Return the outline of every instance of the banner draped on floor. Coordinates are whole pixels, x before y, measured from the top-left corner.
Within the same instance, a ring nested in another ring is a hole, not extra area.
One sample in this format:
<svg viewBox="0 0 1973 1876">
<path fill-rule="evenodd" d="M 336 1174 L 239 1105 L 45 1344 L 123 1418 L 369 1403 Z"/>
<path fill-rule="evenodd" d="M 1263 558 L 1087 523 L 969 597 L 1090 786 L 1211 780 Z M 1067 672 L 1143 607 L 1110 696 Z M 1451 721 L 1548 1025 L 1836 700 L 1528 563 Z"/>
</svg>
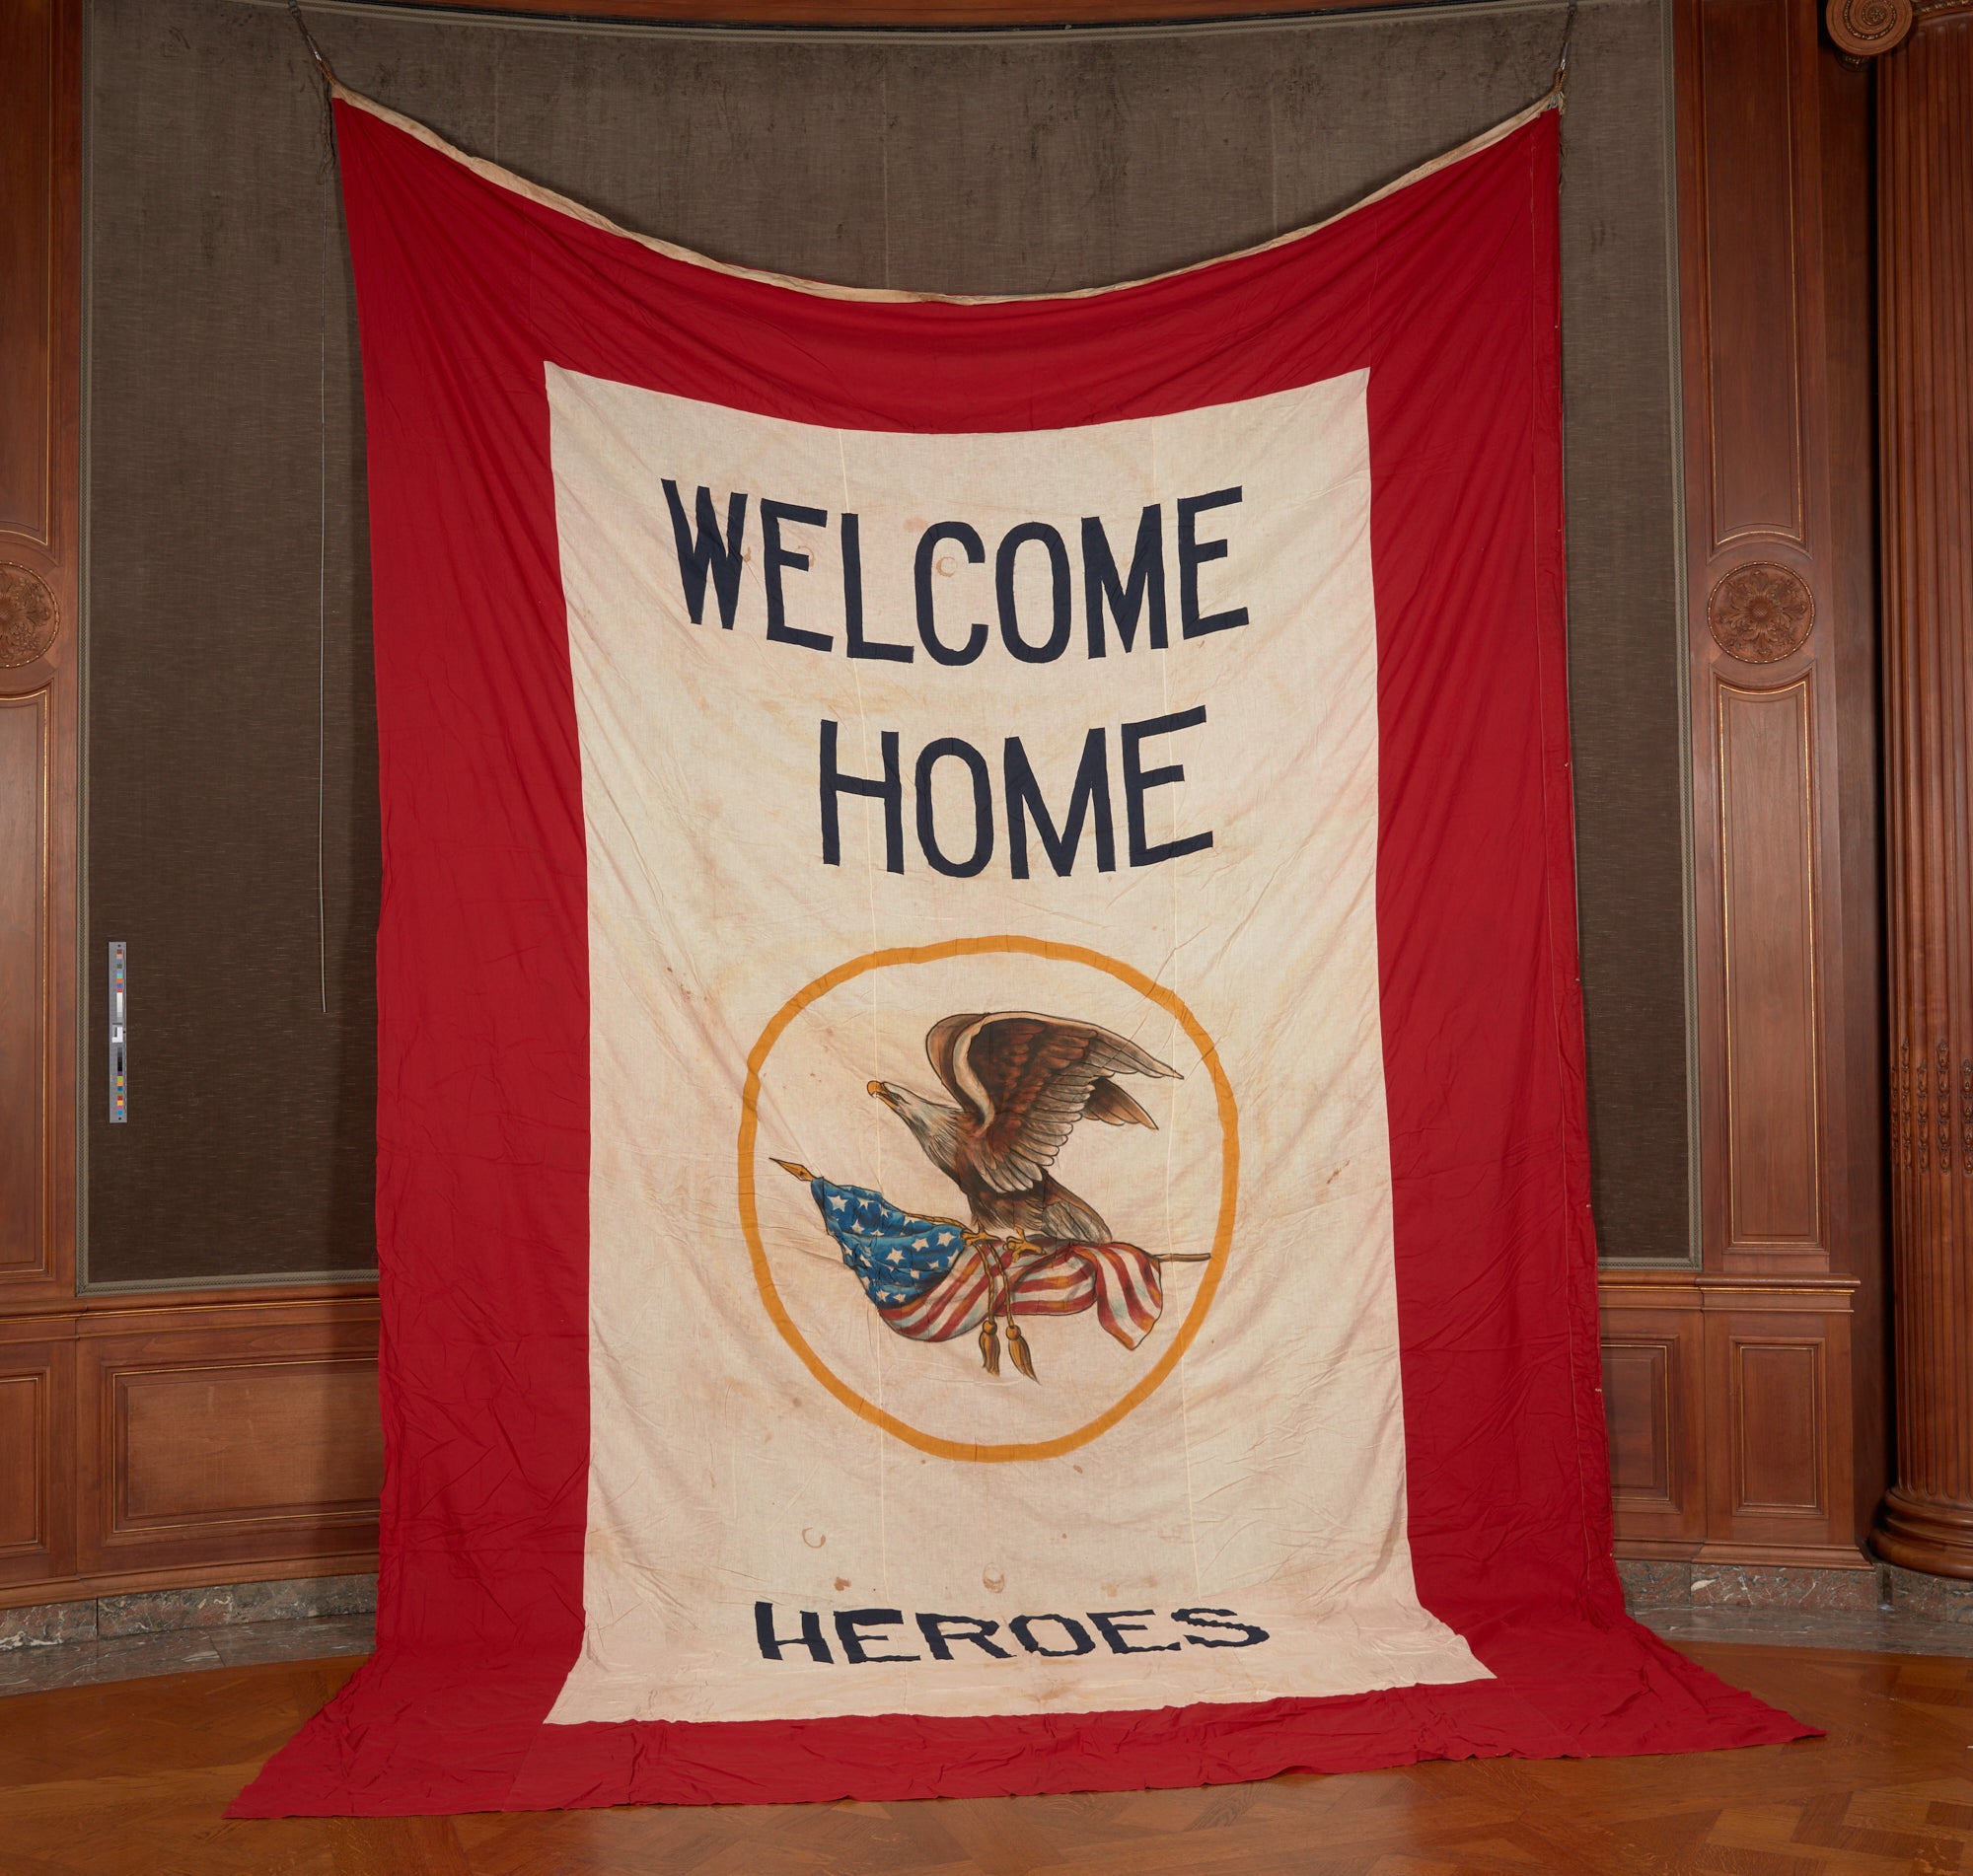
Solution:
<svg viewBox="0 0 1973 1876">
<path fill-rule="evenodd" d="M 1803 1729 L 1699 1671 L 1626 1619 L 1611 1562 L 1587 1176 L 1566 722 L 1555 110 L 1541 106 L 1326 224 L 1245 254 L 1098 293 L 964 302 L 766 277 L 634 237 L 345 92 L 335 111 L 364 344 L 386 880 L 380 946 L 379 1216 L 388 1466 L 378 1654 L 239 1800 L 238 1815 L 923 1796 L 1183 1784 L 1467 1755 L 1658 1752 L 1780 1740 Z"/>
</svg>

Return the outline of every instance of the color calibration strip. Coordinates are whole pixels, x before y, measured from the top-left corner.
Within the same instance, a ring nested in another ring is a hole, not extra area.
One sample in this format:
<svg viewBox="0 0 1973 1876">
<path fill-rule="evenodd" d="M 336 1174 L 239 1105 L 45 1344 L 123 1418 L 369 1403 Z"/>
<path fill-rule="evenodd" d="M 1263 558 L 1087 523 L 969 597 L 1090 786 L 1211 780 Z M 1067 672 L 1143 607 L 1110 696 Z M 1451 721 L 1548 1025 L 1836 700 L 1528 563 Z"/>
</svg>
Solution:
<svg viewBox="0 0 1973 1876">
<path fill-rule="evenodd" d="M 120 940 L 109 943 L 108 985 L 109 1039 L 109 1121 L 114 1125 L 127 1121 L 127 945 Z"/>
</svg>

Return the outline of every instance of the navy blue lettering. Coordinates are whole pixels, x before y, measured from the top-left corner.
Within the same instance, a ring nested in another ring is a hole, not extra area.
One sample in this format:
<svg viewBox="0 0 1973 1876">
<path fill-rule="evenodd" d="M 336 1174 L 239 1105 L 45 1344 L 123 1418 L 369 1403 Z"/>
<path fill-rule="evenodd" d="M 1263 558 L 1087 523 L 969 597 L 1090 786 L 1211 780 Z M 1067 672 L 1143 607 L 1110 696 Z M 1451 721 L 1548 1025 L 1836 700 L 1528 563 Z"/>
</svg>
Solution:
<svg viewBox="0 0 1973 1876">
<path fill-rule="evenodd" d="M 835 1625 L 846 1661 L 852 1664 L 918 1661 L 923 1657 L 915 1655 L 867 1652 L 871 1645 L 883 1645 L 894 1638 L 886 1635 L 867 1635 L 861 1632 L 862 1625 L 884 1626 L 900 1623 L 904 1618 L 897 1609 L 862 1609 L 837 1612 Z"/>
<path fill-rule="evenodd" d="M 881 781 L 840 773 L 838 765 L 839 726 L 833 719 L 821 721 L 819 784 L 823 862 L 829 865 L 840 865 L 840 796 L 846 794 L 880 800 L 884 803 L 886 870 L 898 874 L 904 872 L 900 744 L 898 731 L 883 731 L 879 737 L 884 775 Z"/>
<path fill-rule="evenodd" d="M 710 490 L 700 485 L 695 496 L 696 531 L 689 521 L 675 481 L 667 477 L 662 482 L 672 522 L 684 595 L 692 623 L 702 623 L 708 571 L 715 589 L 722 628 L 733 628 L 743 555 L 742 544 L 748 496 L 743 491 L 729 494 L 726 534 L 722 541 Z"/>
<path fill-rule="evenodd" d="M 1115 617 L 1119 646 L 1128 655 L 1133 648 L 1136 632 L 1148 607 L 1144 627 L 1148 647 L 1161 650 L 1167 647 L 1166 600 L 1160 504 L 1151 504 L 1142 510 L 1128 579 L 1121 580 L 1100 517 L 1085 517 L 1081 523 L 1088 656 L 1093 659 L 1107 656 L 1103 619 L 1106 605 Z"/>
<path fill-rule="evenodd" d="M 1183 781 L 1185 770 L 1179 763 L 1148 770 L 1142 768 L 1142 745 L 1147 740 L 1205 724 L 1207 718 L 1204 705 L 1185 711 L 1121 726 L 1130 863 L 1133 868 L 1150 865 L 1212 847 L 1213 835 L 1209 830 L 1156 845 L 1147 841 L 1145 824 L 1145 797 L 1149 790 Z"/>
<path fill-rule="evenodd" d="M 1020 661 L 1039 665 L 1057 660 L 1066 647 L 1071 629 L 1072 588 L 1068 551 L 1059 532 L 1045 523 L 1030 522 L 1011 529 L 999 543 L 995 564 L 995 584 L 1001 636 L 1009 652 Z M 1020 633 L 1014 578 L 1018 549 L 1031 542 L 1043 544 L 1050 558 L 1052 577 L 1052 620 L 1049 636 L 1038 645 L 1029 643 Z"/>
<path fill-rule="evenodd" d="M 1098 727 L 1087 733 L 1061 831 L 1058 833 L 1020 738 L 1008 738 L 1003 749 L 1011 877 L 1029 878 L 1028 826 L 1030 816 L 1052 868 L 1059 877 L 1070 876 L 1086 821 L 1093 815 L 1095 846 L 1099 871 L 1115 871 L 1116 860 L 1105 731 Z"/>
<path fill-rule="evenodd" d="M 1039 1616 L 1020 1616 L 1009 1623 L 1009 1631 L 1027 1652 L 1051 1657 L 1079 1656 L 1093 1652 L 1095 1643 L 1081 1623 L 1065 1616 L 1052 1614 Z M 1033 1625 L 1050 1622 L 1058 1624 L 1071 1645 L 1064 1648 L 1044 1647 L 1033 1635 Z"/>
<path fill-rule="evenodd" d="M 998 1659 L 1011 1659 L 1010 1652 L 988 1638 L 999 1628 L 998 1623 L 976 1618 L 920 1613 L 914 1619 L 934 1659 L 945 1661 L 953 1659 L 950 1642 L 962 1641 L 974 1644 L 989 1656 Z"/>
<path fill-rule="evenodd" d="M 1188 1643 L 1215 1648 L 1252 1646 L 1270 1639 L 1269 1631 L 1234 1618 L 1234 1612 L 1223 1609 L 1181 1609 L 1173 1612 L 1173 1620 L 1195 1627 L 1220 1629 L 1237 1634 L 1238 1639 L 1221 1639 L 1193 1634 L 1184 1637 Z"/>
<path fill-rule="evenodd" d="M 963 548 L 970 564 L 983 564 L 986 553 L 978 532 L 963 522 L 942 522 L 927 529 L 918 543 L 915 559 L 916 621 L 919 637 L 931 658 L 945 666 L 965 666 L 977 660 L 986 645 L 988 628 L 983 620 L 971 623 L 965 645 L 954 650 L 939 639 L 936 628 L 932 585 L 936 547 L 943 541 L 952 541 Z"/>
<path fill-rule="evenodd" d="M 770 1602 L 757 1601 L 755 1611 L 758 1643 L 763 1658 L 775 1661 L 782 1660 L 782 1647 L 795 1646 L 806 1647 L 816 1662 L 833 1665 L 834 1659 L 823 1636 L 818 1616 L 812 1611 L 800 1611 L 800 1634 L 796 1636 L 780 1636 L 775 1634 L 773 1606 Z"/>
<path fill-rule="evenodd" d="M 783 503 L 763 498 L 760 507 L 763 541 L 763 575 L 767 601 L 767 637 L 771 641 L 790 643 L 826 653 L 833 648 L 832 636 L 786 625 L 782 570 L 807 570 L 811 563 L 809 553 L 787 549 L 781 544 L 780 528 L 784 521 L 812 527 L 827 527 L 828 512 L 796 504 Z"/>
<path fill-rule="evenodd" d="M 1125 1639 L 1125 1634 L 1148 1632 L 1145 1623 L 1122 1619 L 1154 1614 L 1150 1609 L 1086 1613 L 1114 1653 L 1129 1654 L 1178 1650 L 1181 1644 L 1177 1641 L 1161 1644 L 1134 1644 Z"/>
<path fill-rule="evenodd" d="M 948 737 L 934 740 L 921 751 L 915 766 L 916 816 L 919 843 L 932 869 L 949 877 L 970 879 L 983 871 L 992 855 L 994 834 L 990 786 L 986 762 L 979 752 L 963 740 Z M 937 761 L 948 758 L 962 761 L 969 771 L 972 782 L 975 828 L 974 848 L 963 862 L 948 858 L 937 843 L 932 779 Z"/>
<path fill-rule="evenodd" d="M 1177 552 L 1180 580 L 1182 637 L 1190 639 L 1248 623 L 1249 613 L 1245 607 L 1202 616 L 1200 612 L 1199 567 L 1227 556 L 1228 545 L 1225 540 L 1203 541 L 1197 540 L 1197 516 L 1206 511 L 1242 502 L 1242 487 L 1234 486 L 1199 496 L 1180 498 L 1177 503 L 1178 533 Z"/>
<path fill-rule="evenodd" d="M 864 614 L 860 552 L 860 517 L 845 511 L 840 517 L 840 527 L 846 647 L 847 656 L 852 659 L 911 662 L 915 654 L 912 646 L 865 639 L 863 626 Z"/>
</svg>

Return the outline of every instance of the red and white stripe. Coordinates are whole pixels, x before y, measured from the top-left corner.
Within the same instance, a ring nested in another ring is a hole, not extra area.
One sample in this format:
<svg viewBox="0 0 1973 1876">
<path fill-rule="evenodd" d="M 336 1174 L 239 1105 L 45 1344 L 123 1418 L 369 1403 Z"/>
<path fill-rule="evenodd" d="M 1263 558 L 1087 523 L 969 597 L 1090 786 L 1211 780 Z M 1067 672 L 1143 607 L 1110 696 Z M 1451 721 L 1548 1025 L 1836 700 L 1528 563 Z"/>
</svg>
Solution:
<svg viewBox="0 0 1973 1876">
<path fill-rule="evenodd" d="M 1156 1324 L 1162 1309 L 1161 1273 L 1157 1263 L 1139 1248 L 1119 1242 L 1096 1245 L 1072 1244 L 999 1259 L 999 1274 L 991 1277 L 989 1288 L 1003 1299 L 996 1313 L 1006 1315 L 1008 1292 L 1015 1316 L 1066 1316 L 1095 1307 L 1102 1328 L 1129 1348 L 1135 1348 Z M 879 1307 L 879 1314 L 893 1331 L 912 1339 L 943 1342 L 980 1326 L 987 1311 L 989 1284 L 988 1254 L 977 1247 L 961 1257 L 939 1281 L 910 1303 Z"/>
</svg>

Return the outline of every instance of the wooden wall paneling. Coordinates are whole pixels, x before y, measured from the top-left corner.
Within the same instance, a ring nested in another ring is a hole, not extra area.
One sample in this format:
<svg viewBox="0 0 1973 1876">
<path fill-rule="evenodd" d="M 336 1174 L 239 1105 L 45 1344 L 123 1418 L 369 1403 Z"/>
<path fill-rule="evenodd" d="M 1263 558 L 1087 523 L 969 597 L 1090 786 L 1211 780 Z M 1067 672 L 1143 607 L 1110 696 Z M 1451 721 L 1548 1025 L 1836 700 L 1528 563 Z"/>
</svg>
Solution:
<svg viewBox="0 0 1973 1876">
<path fill-rule="evenodd" d="M 377 1312 L 373 1301 L 94 1313 L 76 1318 L 76 1446 L 79 1479 L 77 1569 L 84 1574 L 374 1552 L 382 1465 L 376 1381 Z"/>
<path fill-rule="evenodd" d="M 1880 1133 L 1874 1097 L 1876 925 L 1868 913 L 1877 860 L 1868 507 L 1855 496 L 1870 379 L 1857 256 L 1863 200 L 1854 175 L 1868 100 L 1832 71 L 1811 0 L 1677 0 L 1675 30 L 1702 1227 L 1700 1270 L 1660 1273 L 1659 1308 L 1682 1289 L 1705 1326 L 1691 1415 L 1704 1515 L 1677 1527 L 1695 1553 L 1723 1560 L 1862 1563 L 1859 1480 L 1882 1468 L 1882 1365 L 1872 1348 L 1880 1287 Z M 1667 1515 L 1620 1493 L 1616 1525 L 1621 1551 L 1666 1555 Z M 1613 1271 L 1602 1284 L 1607 1335 L 1621 1340 L 1638 1302 Z M 1638 1446 L 1632 1400 L 1611 1398 L 1613 1452 Z"/>
<path fill-rule="evenodd" d="M 51 444 L 55 413 L 49 374 L 56 284 L 55 212 L 58 21 L 47 0 L 22 0 L 0 15 L 0 188 L 5 190 L 6 215 L 0 221 L 0 407 L 9 414 L 0 431 L 0 530 L 43 547 L 50 542 L 55 508 Z"/>
<path fill-rule="evenodd" d="M 74 1334 L 59 1326 L 68 1319 L 110 1314 L 137 1320 L 157 1311 L 172 1314 L 188 1309 L 206 1312 L 243 1306 L 278 1306 L 284 1309 L 319 1307 L 333 1316 L 342 1305 L 373 1303 L 378 1293 L 375 1279 L 290 1284 L 243 1283 L 221 1287 L 147 1291 L 110 1291 L 29 1300 L 8 1299 L 6 1311 L 0 1314 L 0 1326 L 40 1324 L 45 1333 Z"/>
<path fill-rule="evenodd" d="M 45 687 L 21 696 L 0 694 L 0 1279 L 31 1282 L 50 1276 L 55 1264 L 48 1226 L 52 1192 L 48 1146 L 50 1086 L 47 1072 L 50 1011 L 46 980 L 50 960 L 48 905 L 50 776 L 49 696 Z"/>
<path fill-rule="evenodd" d="M 79 384 L 80 0 L 10 0 L 0 8 L 0 1298 L 71 1294 L 74 1239 L 74 1092 Z"/>
<path fill-rule="evenodd" d="M 1842 888 L 1820 799 L 1836 769 L 1821 654 L 1832 624 L 1816 606 L 1817 551 L 1827 534 L 1816 16 L 1804 0 L 1682 0 L 1678 65 L 1688 541 L 1701 1095 L 1703 1254 L 1708 1267 L 1812 1272 L 1830 1268 L 1830 1102 L 1843 1099 L 1828 1062 L 1829 1005 L 1844 993 L 1825 957 L 1830 901 Z"/>
<path fill-rule="evenodd" d="M 1697 363 L 1704 397 L 1701 433 L 1707 452 L 1704 530 L 1710 557 L 1739 541 L 1787 541 L 1805 548 L 1808 535 L 1804 375 L 1817 308 L 1803 288 L 1814 252 L 1804 252 L 1795 171 L 1802 130 L 1794 20 L 1782 0 L 1702 0 L 1693 10 L 1696 67 L 1689 75 L 1698 118 L 1690 144 L 1696 202 L 1697 288 L 1702 316 Z"/>
<path fill-rule="evenodd" d="M 1750 685 L 1714 674 L 1719 837 L 1720 973 L 1723 1009 L 1724 1242 L 1729 1251 L 1780 1251 L 1821 1257 L 1822 1215 L 1816 923 L 1816 781 L 1813 744 L 1816 714 L 1812 671 L 1779 686 Z"/>
<path fill-rule="evenodd" d="M 1705 1317 L 1708 1399 L 1725 1407 L 1708 1426 L 1708 1541 L 1699 1555 L 1723 1560 L 1822 1566 L 1863 1564 L 1855 1535 L 1851 1438 L 1850 1291 L 1842 1280 L 1787 1291 L 1771 1285 L 1709 1287 Z"/>
<path fill-rule="evenodd" d="M 72 1452 L 73 1448 L 73 1343 L 64 1334 L 46 1335 L 47 1325 L 0 1325 L 0 1585 L 37 1583 L 73 1570 Z"/>
<path fill-rule="evenodd" d="M 1828 1345 L 1824 1336 L 1784 1336 L 1742 1325 L 1719 1338 L 1726 1344 L 1729 1369 L 1727 1384 L 1735 1407 L 1730 1510 L 1735 1517 L 1763 1512 L 1807 1513 L 1826 1524 L 1830 1505 L 1829 1452 L 1824 1432 L 1829 1378 Z"/>
<path fill-rule="evenodd" d="M 1821 1567 L 1868 1567 L 1856 1540 L 1852 1448 L 1851 1336 L 1854 1278 L 1796 1278 L 1785 1286 L 1773 1277 L 1629 1271 L 1608 1273 L 1601 1287 L 1606 1410 L 1611 1428 L 1614 1508 L 1622 1555 Z"/>
<path fill-rule="evenodd" d="M 1611 1432 L 1613 1500 L 1618 1527 L 1640 1554 L 1690 1555 L 1705 1536 L 1704 1457 L 1700 1437 L 1704 1422 L 1704 1325 L 1700 1292 L 1684 1284 L 1665 1282 L 1654 1273 L 1628 1275 L 1604 1284 L 1602 1344 L 1606 1415 Z"/>
</svg>

